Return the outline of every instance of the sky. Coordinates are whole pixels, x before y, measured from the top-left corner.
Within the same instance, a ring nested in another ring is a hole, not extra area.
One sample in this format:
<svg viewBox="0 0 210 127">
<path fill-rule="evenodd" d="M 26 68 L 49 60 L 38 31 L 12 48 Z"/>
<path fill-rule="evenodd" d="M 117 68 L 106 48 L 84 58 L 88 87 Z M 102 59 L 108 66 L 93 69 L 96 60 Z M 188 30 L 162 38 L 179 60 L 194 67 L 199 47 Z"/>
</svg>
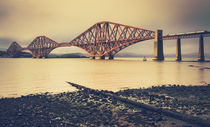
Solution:
<svg viewBox="0 0 210 127">
<path fill-rule="evenodd" d="M 210 30 L 210 0 L 58 0 L 0 0 L 0 49 L 7 49 L 12 41 L 17 41 L 21 46 L 25 47 L 31 43 L 36 36 L 44 35 L 58 42 L 67 42 L 73 40 L 74 38 L 94 24 L 101 21 L 110 21 L 146 29 L 153 30 L 162 29 L 164 35 L 171 33 L 180 33 L 204 30 Z M 118 53 L 153 54 L 153 40 L 138 43 L 123 50 Z M 198 39 L 187 39 L 182 41 L 182 54 L 198 53 Z M 172 40 L 170 41 L 164 41 L 164 50 L 165 54 L 175 54 L 176 46 L 176 40 Z M 59 48 L 54 50 L 53 53 L 82 52 L 80 48 L 69 48 Z M 210 55 L 210 37 L 205 39 L 205 53 Z"/>
</svg>

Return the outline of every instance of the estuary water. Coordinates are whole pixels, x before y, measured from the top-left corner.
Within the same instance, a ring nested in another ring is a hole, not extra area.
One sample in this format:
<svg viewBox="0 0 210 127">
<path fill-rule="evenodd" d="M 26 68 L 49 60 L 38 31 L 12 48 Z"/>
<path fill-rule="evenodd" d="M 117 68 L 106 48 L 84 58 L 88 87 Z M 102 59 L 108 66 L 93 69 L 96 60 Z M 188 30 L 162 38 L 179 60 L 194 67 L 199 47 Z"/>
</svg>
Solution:
<svg viewBox="0 0 210 127">
<path fill-rule="evenodd" d="M 115 58 L 115 60 L 91 60 L 84 58 L 75 58 L 43 59 L 21 58 L 0 58 L 0 97 L 17 97 L 23 95 L 41 93 L 48 92 L 57 93 L 67 91 L 71 91 L 76 90 L 65 82 L 68 81 L 80 84 L 91 88 L 107 90 L 116 91 L 127 88 L 131 88 L 148 87 L 166 84 L 195 85 L 202 85 L 210 82 L 210 62 L 198 63 L 200 62 L 174 62 L 173 60 L 169 59 L 164 62 L 155 62 L 149 59 L 143 62 L 141 58 Z"/>
</svg>

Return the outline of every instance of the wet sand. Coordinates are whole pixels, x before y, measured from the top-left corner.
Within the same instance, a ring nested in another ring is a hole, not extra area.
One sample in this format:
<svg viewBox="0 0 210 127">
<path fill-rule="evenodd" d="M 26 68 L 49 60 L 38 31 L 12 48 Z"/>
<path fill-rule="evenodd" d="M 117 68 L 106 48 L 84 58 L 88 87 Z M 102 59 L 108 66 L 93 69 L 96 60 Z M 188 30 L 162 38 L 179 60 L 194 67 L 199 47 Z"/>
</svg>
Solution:
<svg viewBox="0 0 210 127">
<path fill-rule="evenodd" d="M 153 127 L 157 126 L 178 127 L 191 127 L 197 126 L 172 118 L 150 111 L 133 107 L 108 96 L 98 93 L 94 93 L 86 89 L 73 92 L 68 92 L 57 94 L 52 94 L 48 93 L 42 94 L 24 96 L 17 98 L 0 98 L 0 123 L 2 127 L 15 126 L 85 126 L 134 126 Z M 209 114 L 210 110 L 210 85 L 200 86 L 168 86 L 154 87 L 146 89 L 131 89 L 120 91 L 113 94 L 124 97 L 147 104 L 162 108 L 166 108 L 172 111 L 180 112 L 199 117 L 203 119 L 209 120 L 210 116 Z M 108 91 L 103 92 L 112 93 Z"/>
</svg>

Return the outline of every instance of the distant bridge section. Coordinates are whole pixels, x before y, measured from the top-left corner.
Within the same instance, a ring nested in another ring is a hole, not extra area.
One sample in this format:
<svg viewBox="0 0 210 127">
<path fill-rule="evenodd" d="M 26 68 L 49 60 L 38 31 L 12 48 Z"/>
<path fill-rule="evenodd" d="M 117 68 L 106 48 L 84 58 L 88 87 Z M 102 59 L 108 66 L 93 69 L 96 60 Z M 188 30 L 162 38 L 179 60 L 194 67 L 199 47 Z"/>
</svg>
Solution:
<svg viewBox="0 0 210 127">
<path fill-rule="evenodd" d="M 16 42 L 12 42 L 10 46 L 7 50 L 7 53 L 11 56 L 15 56 L 24 49 Z"/>
<path fill-rule="evenodd" d="M 29 49 L 27 50 L 31 51 L 32 55 L 32 57 L 44 57 L 46 58 L 51 51 L 57 47 L 58 47 L 59 44 L 51 39 L 45 36 L 40 36 L 38 37 L 37 37 L 28 45 L 26 49 Z"/>
<path fill-rule="evenodd" d="M 198 57 L 198 61 L 205 61 L 204 48 L 204 37 L 208 37 L 210 36 L 210 32 L 208 31 L 198 31 L 196 32 L 181 33 L 175 34 L 170 34 L 162 37 L 162 40 L 170 40 L 175 39 L 177 40 L 176 53 L 176 61 L 180 61 L 182 60 L 181 51 L 181 39 L 195 38 L 199 38 L 199 48 Z"/>
<path fill-rule="evenodd" d="M 167 40 L 178 39 L 182 39 L 195 38 L 199 38 L 201 36 L 205 37 L 209 37 L 210 36 L 210 32 L 206 31 L 196 31 L 198 32 L 193 32 L 181 33 L 173 34 L 169 34 L 165 36 L 163 36 L 163 40 Z"/>
</svg>

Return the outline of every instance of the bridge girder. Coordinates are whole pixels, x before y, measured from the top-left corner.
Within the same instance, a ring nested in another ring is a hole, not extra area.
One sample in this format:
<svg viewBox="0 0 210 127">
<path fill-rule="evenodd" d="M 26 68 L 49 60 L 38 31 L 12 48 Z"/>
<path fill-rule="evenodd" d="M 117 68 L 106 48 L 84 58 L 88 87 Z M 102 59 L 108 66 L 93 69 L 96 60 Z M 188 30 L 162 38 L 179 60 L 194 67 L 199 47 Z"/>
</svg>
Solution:
<svg viewBox="0 0 210 127">
<path fill-rule="evenodd" d="M 150 39 L 153 39 L 154 37 L 155 32 L 153 31 L 143 29 L 135 27 L 119 24 L 111 22 L 103 21 L 105 22 L 101 22 L 97 23 L 88 29 L 70 42 L 69 41 L 69 45 L 76 46 L 86 50 L 90 56 L 105 56 L 114 55 L 126 47 L 138 42 Z"/>
<path fill-rule="evenodd" d="M 32 52 L 32 56 L 35 57 L 47 57 L 50 52 L 57 47 L 58 47 L 59 44 L 53 40 L 45 36 L 39 36 L 37 37 L 31 42 L 27 48 L 29 50 Z"/>
<path fill-rule="evenodd" d="M 9 47 L 7 50 L 7 52 L 10 56 L 14 57 L 19 53 L 21 52 L 23 48 L 16 42 L 13 42 Z"/>
<path fill-rule="evenodd" d="M 71 41 L 70 42 L 58 43 L 49 38 L 45 36 L 42 36 L 36 37 L 26 49 L 30 50 L 32 52 L 32 56 L 35 57 L 47 57 L 50 52 L 54 49 L 60 47 L 76 46 L 86 51 L 91 57 L 99 56 L 110 56 L 112 57 L 117 53 L 123 49 L 129 46 L 138 42 L 154 38 L 154 31 L 147 30 L 130 26 L 115 23 L 109 22 L 99 22 L 92 26 L 81 34 Z"/>
</svg>

